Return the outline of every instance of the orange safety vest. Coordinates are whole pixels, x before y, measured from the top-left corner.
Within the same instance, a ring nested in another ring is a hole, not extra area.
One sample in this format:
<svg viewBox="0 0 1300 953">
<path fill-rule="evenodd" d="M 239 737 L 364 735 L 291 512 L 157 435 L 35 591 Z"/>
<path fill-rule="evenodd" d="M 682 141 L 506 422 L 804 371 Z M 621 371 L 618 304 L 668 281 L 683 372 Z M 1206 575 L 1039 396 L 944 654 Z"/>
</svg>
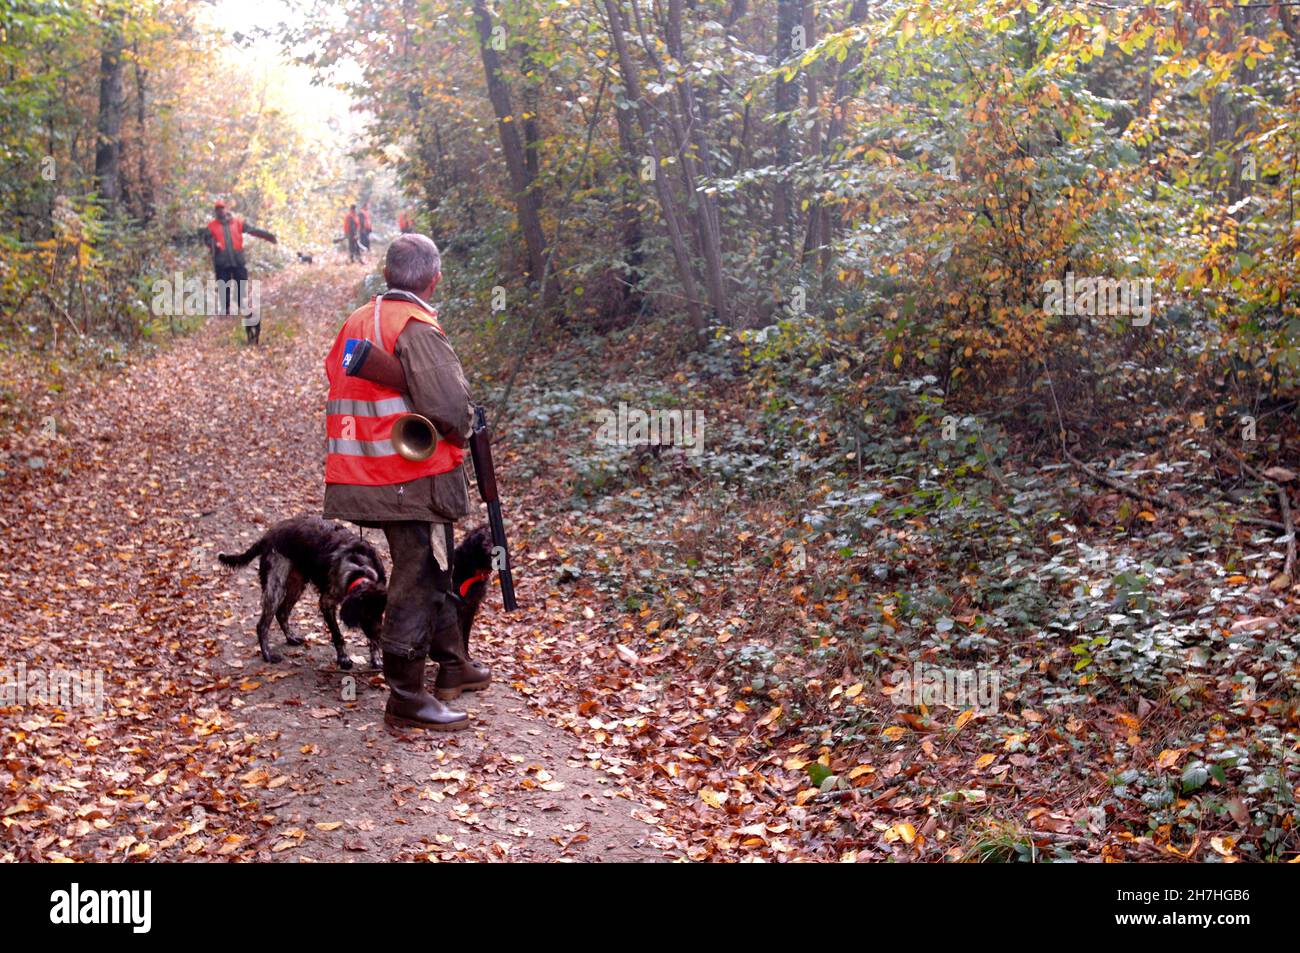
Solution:
<svg viewBox="0 0 1300 953">
<path fill-rule="evenodd" d="M 237 216 L 233 216 L 224 223 L 214 217 L 208 224 L 208 229 L 214 241 L 216 251 L 225 251 L 224 234 L 223 225 L 229 227 L 233 251 L 238 252 L 243 250 L 243 220 Z"/>
<path fill-rule="evenodd" d="M 364 231 L 371 231 L 371 222 L 369 214 L 367 210 L 363 210 L 360 212 L 361 224 L 361 229 Z"/>
<path fill-rule="evenodd" d="M 405 211 L 399 212 L 398 221 L 399 229 L 405 232 L 414 225 L 413 220 Z"/>
<path fill-rule="evenodd" d="M 344 235 L 351 235 L 356 234 L 358 227 L 357 217 L 350 211 L 345 216 L 343 223 Z"/>
<path fill-rule="evenodd" d="M 421 320 L 442 332 L 435 315 L 408 301 L 378 298 L 353 312 L 344 324 L 325 362 L 329 385 L 326 414 L 327 432 L 326 483 L 371 486 L 397 484 L 454 470 L 462 464 L 466 451 L 440 439 L 432 456 L 423 461 L 410 461 L 397 454 L 390 441 L 392 426 L 400 415 L 411 412 L 404 394 L 356 376 L 348 376 L 341 364 L 348 338 L 366 339 L 391 354 L 408 321 Z"/>
</svg>

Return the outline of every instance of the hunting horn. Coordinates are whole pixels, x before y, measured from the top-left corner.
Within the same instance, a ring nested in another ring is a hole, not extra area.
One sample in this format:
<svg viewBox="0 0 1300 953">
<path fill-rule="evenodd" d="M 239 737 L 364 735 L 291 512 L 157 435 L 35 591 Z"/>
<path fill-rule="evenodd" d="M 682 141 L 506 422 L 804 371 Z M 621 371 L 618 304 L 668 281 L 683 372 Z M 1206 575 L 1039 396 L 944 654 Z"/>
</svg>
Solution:
<svg viewBox="0 0 1300 953">
<path fill-rule="evenodd" d="M 394 450 L 401 456 L 409 461 L 418 462 L 428 459 L 435 452 L 438 440 L 436 430 L 429 419 L 414 412 L 401 415 L 393 424 L 390 437 Z"/>
</svg>

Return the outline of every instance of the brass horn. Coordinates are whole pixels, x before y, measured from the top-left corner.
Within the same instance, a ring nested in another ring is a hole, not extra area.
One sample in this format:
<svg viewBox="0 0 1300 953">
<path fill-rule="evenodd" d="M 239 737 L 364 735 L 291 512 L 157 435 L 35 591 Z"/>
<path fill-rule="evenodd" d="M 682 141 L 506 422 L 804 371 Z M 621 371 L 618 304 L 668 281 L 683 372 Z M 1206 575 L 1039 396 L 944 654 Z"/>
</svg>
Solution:
<svg viewBox="0 0 1300 953">
<path fill-rule="evenodd" d="M 436 430 L 430 420 L 423 416 L 415 413 L 406 413 L 397 418 L 392 427 L 390 440 L 395 451 L 403 458 L 415 462 L 424 461 L 433 455 L 436 449 L 438 438 Z"/>
</svg>

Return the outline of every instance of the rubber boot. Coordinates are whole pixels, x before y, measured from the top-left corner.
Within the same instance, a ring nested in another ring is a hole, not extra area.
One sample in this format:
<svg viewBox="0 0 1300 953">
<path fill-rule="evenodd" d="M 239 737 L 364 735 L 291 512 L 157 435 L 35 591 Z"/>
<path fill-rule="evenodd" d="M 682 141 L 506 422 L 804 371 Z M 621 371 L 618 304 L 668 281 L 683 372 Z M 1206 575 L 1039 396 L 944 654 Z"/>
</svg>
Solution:
<svg viewBox="0 0 1300 953">
<path fill-rule="evenodd" d="M 383 656 L 383 670 L 390 692 L 385 711 L 385 721 L 390 727 L 408 729 L 425 729 L 443 731 L 459 730 L 468 727 L 469 719 L 466 713 L 453 710 L 424 690 L 425 658 L 408 659 L 385 651 Z"/>
<path fill-rule="evenodd" d="M 460 627 L 456 625 L 444 627 L 435 633 L 430 655 L 440 663 L 435 685 L 436 698 L 446 701 L 456 699 L 465 691 L 478 691 L 488 688 L 491 678 L 490 670 L 475 664 L 466 657 Z"/>
<path fill-rule="evenodd" d="M 482 673 L 482 677 L 490 683 L 491 671 L 489 664 L 481 663 L 473 658 L 469 650 L 470 632 L 467 622 L 462 615 L 460 622 L 462 637 L 463 657 L 468 663 L 471 668 Z"/>
</svg>

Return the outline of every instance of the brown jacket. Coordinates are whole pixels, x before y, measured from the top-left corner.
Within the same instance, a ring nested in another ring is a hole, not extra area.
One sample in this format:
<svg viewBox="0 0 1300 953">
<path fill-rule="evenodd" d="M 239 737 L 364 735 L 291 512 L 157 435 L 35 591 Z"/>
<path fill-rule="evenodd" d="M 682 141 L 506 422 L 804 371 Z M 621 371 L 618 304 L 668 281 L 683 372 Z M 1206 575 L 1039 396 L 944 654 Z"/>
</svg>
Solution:
<svg viewBox="0 0 1300 953">
<path fill-rule="evenodd" d="M 379 486 L 326 484 L 323 516 L 369 526 L 395 521 L 453 522 L 471 512 L 465 468 L 461 466 L 450 472 L 398 484 Z M 472 426 L 473 407 L 463 369 L 445 334 L 431 325 L 415 320 L 409 322 L 396 342 L 395 353 L 401 361 L 408 384 L 408 402 L 412 410 L 432 420 L 450 422 L 467 438 Z"/>
</svg>

